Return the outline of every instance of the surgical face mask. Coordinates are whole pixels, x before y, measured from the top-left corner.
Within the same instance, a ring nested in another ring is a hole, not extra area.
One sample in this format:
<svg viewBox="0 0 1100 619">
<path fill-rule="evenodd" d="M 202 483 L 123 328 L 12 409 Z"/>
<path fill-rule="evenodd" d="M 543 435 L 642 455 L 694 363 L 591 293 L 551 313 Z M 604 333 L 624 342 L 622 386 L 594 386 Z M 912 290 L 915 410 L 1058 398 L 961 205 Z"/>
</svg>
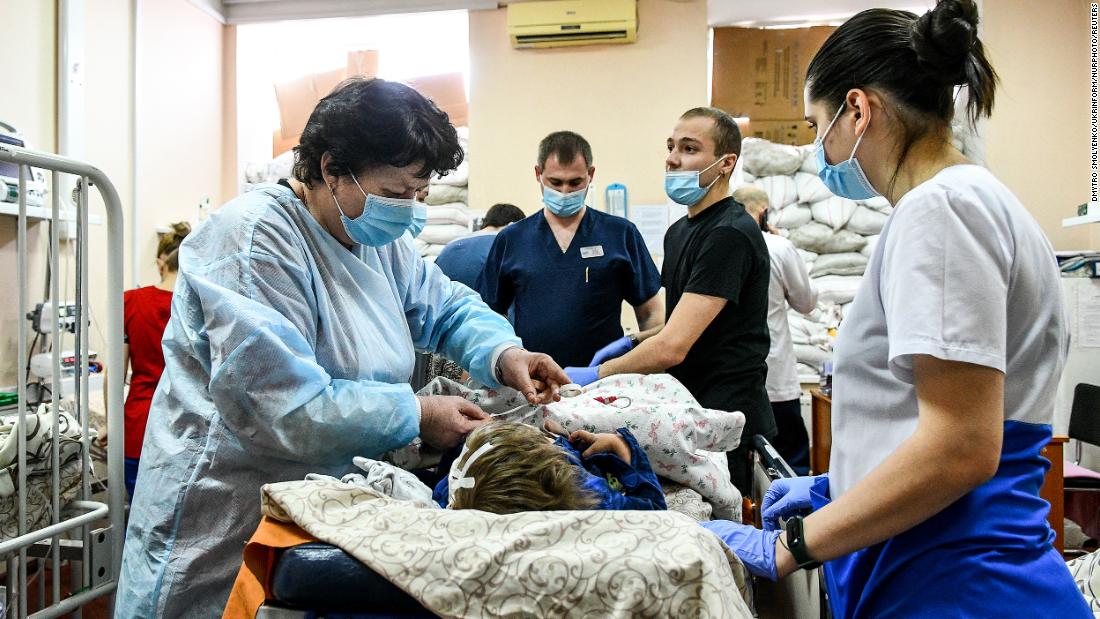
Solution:
<svg viewBox="0 0 1100 619">
<path fill-rule="evenodd" d="M 843 161 L 835 165 L 827 163 L 823 141 L 845 108 L 846 102 L 840 108 L 827 128 L 822 137 L 815 140 L 816 156 L 819 177 L 830 191 L 837 196 L 854 200 L 866 200 L 880 195 L 869 182 L 859 163 L 855 158 L 856 151 L 866 131 L 858 137 L 848 160 Z"/>
<path fill-rule="evenodd" d="M 675 202 L 681 205 L 690 207 L 700 202 L 721 175 L 717 176 L 712 182 L 705 187 L 700 186 L 701 174 L 724 160 L 726 156 L 722 156 L 702 170 L 696 171 L 679 171 L 667 170 L 665 176 L 665 188 L 667 196 Z"/>
<path fill-rule="evenodd" d="M 568 193 L 563 193 L 547 186 L 543 185 L 543 203 L 552 213 L 560 217 L 569 217 L 579 212 L 584 205 L 588 190 L 591 185 L 582 189 Z"/>
<path fill-rule="evenodd" d="M 359 217 L 352 219 L 346 216 L 330 185 L 330 192 L 341 214 L 341 220 L 348 235 L 352 240 L 360 244 L 375 247 L 383 246 L 397 239 L 407 230 L 415 237 L 421 232 L 427 220 L 427 211 L 426 206 L 412 199 L 389 198 L 366 193 L 353 175 L 353 180 L 364 196 L 364 209 Z"/>
</svg>

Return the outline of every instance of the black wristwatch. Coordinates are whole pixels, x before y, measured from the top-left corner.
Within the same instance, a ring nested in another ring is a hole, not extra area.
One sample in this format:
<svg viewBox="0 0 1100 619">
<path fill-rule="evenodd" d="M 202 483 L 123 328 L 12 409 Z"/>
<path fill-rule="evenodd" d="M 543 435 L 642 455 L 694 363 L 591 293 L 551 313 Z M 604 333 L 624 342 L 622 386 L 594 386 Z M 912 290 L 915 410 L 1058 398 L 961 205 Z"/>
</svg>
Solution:
<svg viewBox="0 0 1100 619">
<path fill-rule="evenodd" d="M 640 342 L 639 338 L 637 334 L 632 334 L 628 336 L 632 344 L 632 347 L 636 347 Z"/>
<path fill-rule="evenodd" d="M 800 516 L 795 516 L 786 521 L 786 539 L 788 548 L 800 569 L 810 570 L 820 566 L 822 564 L 815 560 L 810 556 L 805 543 L 805 538 L 803 532 L 803 518 Z"/>
</svg>

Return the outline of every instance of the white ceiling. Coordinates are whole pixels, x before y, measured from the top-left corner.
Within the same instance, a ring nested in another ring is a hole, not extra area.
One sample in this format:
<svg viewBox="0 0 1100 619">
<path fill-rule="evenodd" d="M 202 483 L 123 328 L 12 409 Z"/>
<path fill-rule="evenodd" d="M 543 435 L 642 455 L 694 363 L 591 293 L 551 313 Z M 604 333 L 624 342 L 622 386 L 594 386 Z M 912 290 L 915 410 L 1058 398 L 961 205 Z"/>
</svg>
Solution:
<svg viewBox="0 0 1100 619">
<path fill-rule="evenodd" d="M 711 26 L 746 25 L 779 25 L 842 21 L 865 9 L 880 7 L 905 9 L 920 13 L 935 5 L 935 0 L 830 0 L 826 3 L 819 0 L 708 0 L 708 21 Z"/>
<path fill-rule="evenodd" d="M 445 10 L 494 8 L 514 2 L 523 2 L 532 0 L 189 0 L 195 5 L 224 22 L 232 24 L 318 18 L 356 16 Z M 789 25 L 841 21 L 864 9 L 882 6 L 922 11 L 935 4 L 933 0 L 804 0 L 708 0 L 708 20 L 711 26 L 732 25 Z M 692 0 L 664 0 L 683 2 Z"/>
</svg>

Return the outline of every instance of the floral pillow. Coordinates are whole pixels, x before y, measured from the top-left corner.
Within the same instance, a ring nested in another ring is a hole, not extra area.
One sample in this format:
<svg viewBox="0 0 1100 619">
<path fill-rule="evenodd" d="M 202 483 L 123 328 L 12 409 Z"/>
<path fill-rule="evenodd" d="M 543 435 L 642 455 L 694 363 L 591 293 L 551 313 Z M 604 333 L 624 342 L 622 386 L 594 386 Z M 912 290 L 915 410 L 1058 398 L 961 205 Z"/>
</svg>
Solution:
<svg viewBox="0 0 1100 619">
<path fill-rule="evenodd" d="M 625 426 L 636 436 L 657 474 L 699 492 L 715 507 L 715 518 L 731 519 L 740 513 L 741 496 L 730 480 L 725 452 L 735 449 L 739 444 L 745 418 L 741 412 L 726 412 L 702 407 L 681 383 L 669 375 L 624 374 L 603 379 L 586 387 L 580 395 L 541 407 L 543 417 L 552 419 L 569 431 L 610 432 Z"/>
</svg>

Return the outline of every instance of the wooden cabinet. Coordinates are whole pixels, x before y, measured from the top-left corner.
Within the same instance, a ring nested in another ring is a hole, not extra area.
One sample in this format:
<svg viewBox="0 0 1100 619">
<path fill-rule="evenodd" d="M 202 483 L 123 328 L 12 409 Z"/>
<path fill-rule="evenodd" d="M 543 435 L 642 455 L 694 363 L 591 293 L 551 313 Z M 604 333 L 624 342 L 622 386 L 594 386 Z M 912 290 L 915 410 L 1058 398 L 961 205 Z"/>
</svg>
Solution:
<svg viewBox="0 0 1100 619">
<path fill-rule="evenodd" d="M 1063 457 L 1064 445 L 1069 439 L 1064 436 L 1055 436 L 1042 451 L 1042 455 L 1051 462 L 1051 467 L 1047 473 L 1039 495 L 1052 505 L 1047 519 L 1056 535 L 1055 546 L 1059 553 L 1064 552 L 1064 490 Z M 831 398 L 822 393 L 817 389 L 811 389 L 811 431 L 810 466 L 812 474 L 828 473 L 831 445 Z"/>
</svg>

